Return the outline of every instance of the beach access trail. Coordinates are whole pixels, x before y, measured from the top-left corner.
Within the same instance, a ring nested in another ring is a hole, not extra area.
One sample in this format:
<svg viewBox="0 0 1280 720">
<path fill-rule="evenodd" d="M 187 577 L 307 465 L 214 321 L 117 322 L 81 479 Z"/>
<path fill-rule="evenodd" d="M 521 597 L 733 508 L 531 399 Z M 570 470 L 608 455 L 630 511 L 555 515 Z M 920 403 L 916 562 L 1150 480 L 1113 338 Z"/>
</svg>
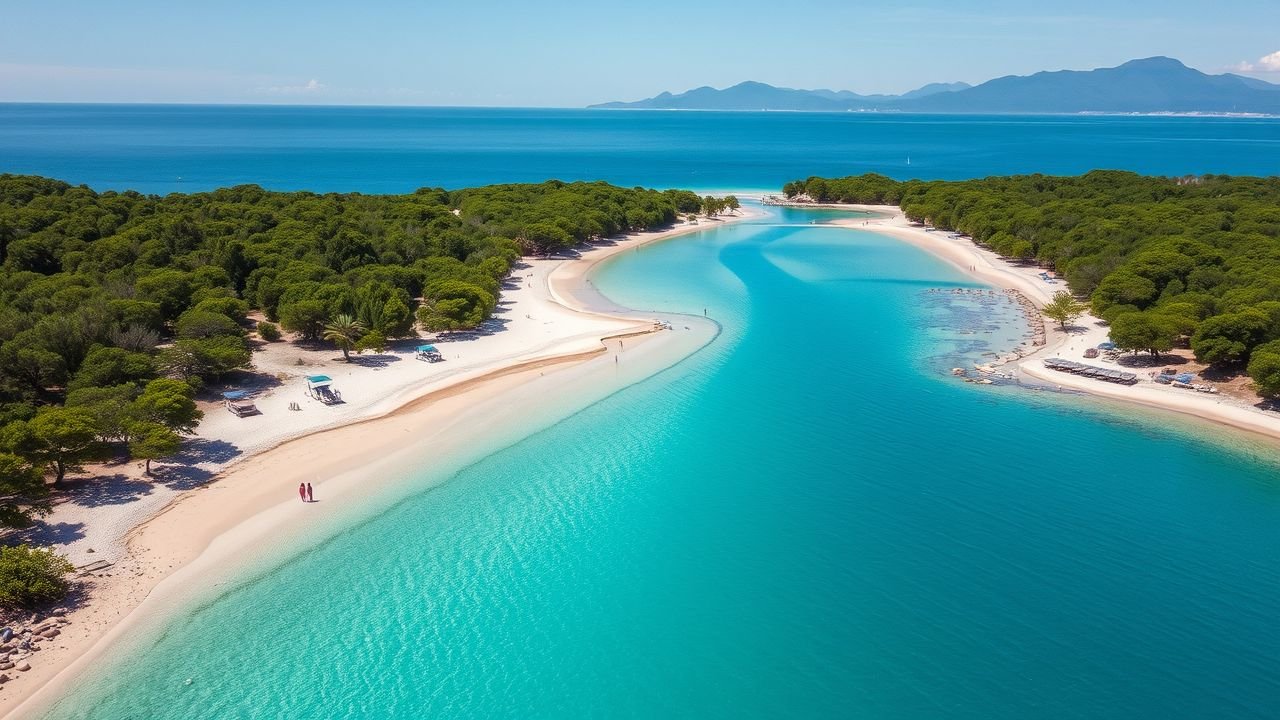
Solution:
<svg viewBox="0 0 1280 720">
<path fill-rule="evenodd" d="M 1122 386 L 1048 369 L 1043 362 L 1047 358 L 1056 357 L 1096 365 L 1100 360 L 1085 358 L 1084 352 L 1108 340 L 1109 332 L 1105 323 L 1091 314 L 1084 314 L 1067 333 L 1051 322 L 1046 323 L 1046 344 L 1039 348 L 1027 347 L 1008 357 L 1000 370 L 1019 372 L 1048 384 L 1097 396 L 1183 414 L 1280 440 L 1280 414 L 1267 411 L 1241 400 L 1220 394 L 1204 394 L 1156 383 L 1141 372 L 1138 385 Z M 996 287 L 1018 291 L 1039 307 L 1050 301 L 1055 293 L 1068 289 L 1064 282 L 1047 283 L 1040 275 L 1040 269 L 1030 265 L 1014 264 L 962 237 L 955 237 L 943 230 L 927 230 L 921 225 L 911 223 L 897 206 L 862 205 L 852 204 L 828 205 L 794 204 L 793 207 L 825 207 L 872 213 L 868 218 L 855 217 L 837 220 L 833 224 L 889 236 L 916 246 L 946 261 L 971 277 Z"/>
<path fill-rule="evenodd" d="M 672 364 L 713 339 L 717 325 L 698 317 L 662 330 L 653 317 L 613 308 L 592 286 L 589 272 L 605 259 L 653 243 L 762 215 L 746 207 L 737 214 L 682 224 L 665 231 L 638 233 L 579 248 L 576 257 L 525 258 L 504 287 L 495 316 L 500 330 L 433 342 L 445 357 L 441 363 L 416 361 L 412 344 L 361 363 L 344 363 L 335 351 L 305 351 L 304 365 L 297 364 L 298 351 L 276 342 L 287 355 L 254 359 L 257 371 L 274 375 L 280 382 L 253 398 L 263 414 L 239 419 L 217 403 L 207 403 L 197 442 L 223 448 L 194 467 L 209 477 L 192 488 L 181 483 L 155 483 L 117 504 L 62 502 L 45 524 L 53 528 L 81 528 L 70 540 L 54 546 L 79 565 L 102 559 L 110 566 L 87 575 L 84 597 L 72 606 L 57 638 L 42 643 L 27 672 L 15 673 L 0 689 L 0 717 L 22 718 L 50 705 L 98 657 L 142 623 L 183 607 L 197 586 L 209 590 L 227 583 L 246 565 L 297 546 L 366 498 L 391 491 L 429 456 L 441 467 L 466 460 L 472 448 L 490 447 L 496 437 L 513 443 L 559 411 L 565 413 Z M 327 374 L 342 393 L 343 404 L 328 406 L 307 398 L 305 376 Z M 317 503 L 304 504 L 296 497 L 299 482 L 313 482 Z"/>
</svg>

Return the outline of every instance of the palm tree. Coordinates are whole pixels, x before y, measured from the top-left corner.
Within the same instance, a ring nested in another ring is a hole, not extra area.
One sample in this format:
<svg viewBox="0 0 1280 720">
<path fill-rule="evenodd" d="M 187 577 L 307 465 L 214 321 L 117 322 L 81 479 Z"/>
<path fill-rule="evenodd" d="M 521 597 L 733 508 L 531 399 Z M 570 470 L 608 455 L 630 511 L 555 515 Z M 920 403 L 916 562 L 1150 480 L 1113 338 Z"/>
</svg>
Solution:
<svg viewBox="0 0 1280 720">
<path fill-rule="evenodd" d="M 365 327 L 350 315 L 346 314 L 341 314 L 334 317 L 324 328 L 323 339 L 334 343 L 343 351 L 345 361 L 350 362 L 349 351 L 365 332 Z"/>
</svg>

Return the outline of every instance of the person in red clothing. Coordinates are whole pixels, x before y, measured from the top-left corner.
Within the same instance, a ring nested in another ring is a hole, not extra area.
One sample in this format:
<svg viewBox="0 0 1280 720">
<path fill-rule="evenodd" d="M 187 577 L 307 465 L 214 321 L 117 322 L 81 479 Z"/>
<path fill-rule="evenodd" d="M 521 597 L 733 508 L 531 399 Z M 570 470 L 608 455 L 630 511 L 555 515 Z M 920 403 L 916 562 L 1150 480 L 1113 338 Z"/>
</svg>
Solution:
<svg viewBox="0 0 1280 720">
<path fill-rule="evenodd" d="M 303 502 L 307 502 L 307 489 L 305 483 L 300 483 L 299 488 L 299 494 L 300 498 Z"/>
</svg>

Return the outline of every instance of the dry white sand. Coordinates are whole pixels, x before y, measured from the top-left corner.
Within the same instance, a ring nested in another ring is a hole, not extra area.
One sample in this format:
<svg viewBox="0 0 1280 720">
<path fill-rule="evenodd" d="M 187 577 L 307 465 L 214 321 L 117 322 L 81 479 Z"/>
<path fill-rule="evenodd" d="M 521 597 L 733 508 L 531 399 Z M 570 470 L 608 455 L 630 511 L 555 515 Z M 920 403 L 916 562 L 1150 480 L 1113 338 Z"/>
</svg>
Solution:
<svg viewBox="0 0 1280 720">
<path fill-rule="evenodd" d="M 1138 369 L 1139 383 L 1132 386 L 1118 385 L 1051 370 L 1044 365 L 1044 358 L 1057 357 L 1103 366 L 1104 360 L 1084 358 L 1084 351 L 1106 341 L 1109 333 L 1104 322 L 1088 313 L 1080 318 L 1070 332 L 1062 332 L 1052 322 L 1046 323 L 1047 345 L 1003 367 L 1004 371 L 1016 371 L 1059 387 L 1175 412 L 1280 440 L 1280 415 L 1266 411 L 1240 400 L 1220 394 L 1205 394 L 1156 383 Z M 1051 300 L 1054 293 L 1067 289 L 1065 283 L 1046 283 L 1039 275 L 1040 269 L 1031 266 L 1015 265 L 963 238 L 951 238 L 946 231 L 927 231 L 911 224 L 897 206 L 844 205 L 846 209 L 873 211 L 885 217 L 838 221 L 841 225 L 888 235 L 915 245 L 945 260 L 969 275 L 997 287 L 1017 289 L 1039 306 Z"/>
<path fill-rule="evenodd" d="M 115 564 L 89 577 L 89 600 L 69 613 L 70 626 L 32 658 L 32 669 L 0 687 L 0 715 L 23 717 L 50 703 L 88 665 L 138 625 L 182 606 L 183 599 L 213 588 L 247 563 L 285 557 L 301 536 L 376 498 L 392 494 L 428 456 L 451 468 L 501 438 L 513 441 L 686 356 L 715 337 L 715 324 L 698 318 L 674 318 L 673 329 L 654 331 L 654 317 L 591 312 L 606 304 L 587 278 L 594 265 L 627 249 L 758 215 L 746 208 L 738 215 L 658 232 L 637 234 L 586 250 L 577 259 L 527 259 L 501 297 L 500 332 L 433 342 L 445 355 L 445 362 L 429 363 L 413 359 L 412 344 L 362 364 L 345 364 L 337 351 L 303 351 L 280 342 L 254 358 L 257 369 L 279 375 L 279 383 L 253 397 L 263 415 L 238 419 L 218 404 L 209 404 L 198 434 L 206 453 L 196 469 L 217 476 L 191 490 L 180 479 L 123 491 L 106 504 L 102 493 L 78 496 L 56 507 L 51 526 L 77 530 L 58 548 L 79 563 L 105 559 Z M 344 403 L 328 407 L 306 396 L 304 377 L 327 374 L 341 393 Z M 296 493 L 299 482 L 313 482 L 319 503 L 301 504 Z"/>
</svg>

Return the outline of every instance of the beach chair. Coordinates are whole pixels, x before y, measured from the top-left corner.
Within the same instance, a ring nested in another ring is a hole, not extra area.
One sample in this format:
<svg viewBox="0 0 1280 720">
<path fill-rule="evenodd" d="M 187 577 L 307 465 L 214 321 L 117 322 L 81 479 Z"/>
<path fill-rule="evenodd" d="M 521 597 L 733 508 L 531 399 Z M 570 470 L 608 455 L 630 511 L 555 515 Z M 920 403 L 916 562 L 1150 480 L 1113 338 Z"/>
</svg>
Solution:
<svg viewBox="0 0 1280 720">
<path fill-rule="evenodd" d="M 262 413 L 250 398 L 249 400 L 247 391 L 229 391 L 223 393 L 224 404 L 231 413 L 241 418 Z"/>
</svg>

